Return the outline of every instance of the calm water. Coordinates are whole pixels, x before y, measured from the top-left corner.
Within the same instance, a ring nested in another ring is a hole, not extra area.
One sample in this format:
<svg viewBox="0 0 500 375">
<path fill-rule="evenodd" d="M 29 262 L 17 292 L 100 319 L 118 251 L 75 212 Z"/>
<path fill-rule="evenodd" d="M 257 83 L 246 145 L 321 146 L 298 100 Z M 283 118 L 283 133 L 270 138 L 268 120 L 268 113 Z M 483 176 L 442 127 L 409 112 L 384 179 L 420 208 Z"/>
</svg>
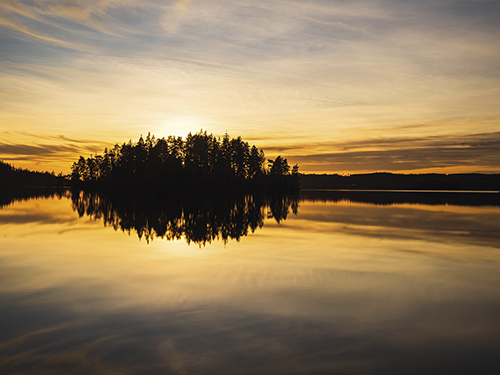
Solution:
<svg viewBox="0 0 500 375">
<path fill-rule="evenodd" d="M 500 373 L 500 208 L 497 195 L 473 194 L 361 193 L 305 192 L 297 199 L 250 197 L 209 202 L 198 200 L 157 202 L 145 197 L 136 201 L 110 200 L 98 196 L 65 194 L 11 201 L 4 195 L 0 212 L 0 374 L 441 374 Z"/>
</svg>

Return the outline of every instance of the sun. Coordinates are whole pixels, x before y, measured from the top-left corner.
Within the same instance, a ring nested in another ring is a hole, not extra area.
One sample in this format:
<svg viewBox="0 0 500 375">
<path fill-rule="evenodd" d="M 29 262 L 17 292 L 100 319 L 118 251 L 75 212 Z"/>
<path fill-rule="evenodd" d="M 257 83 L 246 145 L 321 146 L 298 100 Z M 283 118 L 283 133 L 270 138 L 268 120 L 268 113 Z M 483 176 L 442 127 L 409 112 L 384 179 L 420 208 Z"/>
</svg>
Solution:
<svg viewBox="0 0 500 375">
<path fill-rule="evenodd" d="M 161 137 L 165 136 L 169 136 L 169 135 L 185 137 L 188 133 L 196 133 L 201 129 L 205 130 L 209 127 L 211 122 L 204 118 L 198 116 L 192 115 L 172 115 L 167 118 L 164 118 L 157 126 L 158 134 L 156 135 Z"/>
</svg>

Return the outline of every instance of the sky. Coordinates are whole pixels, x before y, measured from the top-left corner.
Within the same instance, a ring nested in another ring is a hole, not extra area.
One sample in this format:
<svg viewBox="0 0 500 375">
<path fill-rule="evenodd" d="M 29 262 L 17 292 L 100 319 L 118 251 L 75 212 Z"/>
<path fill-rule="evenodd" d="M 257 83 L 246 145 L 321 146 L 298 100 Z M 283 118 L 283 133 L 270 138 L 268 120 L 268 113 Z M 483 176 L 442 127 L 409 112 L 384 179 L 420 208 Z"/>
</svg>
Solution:
<svg viewBox="0 0 500 375">
<path fill-rule="evenodd" d="M 305 173 L 361 173 L 381 171 L 400 173 L 500 173 L 500 0 L 272 0 L 0 0 L 0 159 L 17 167 L 67 173 L 80 154 L 86 157 L 149 132 L 157 137 L 183 135 L 203 129 L 217 136 L 227 133 L 262 148 L 270 159 L 280 154 Z"/>
</svg>

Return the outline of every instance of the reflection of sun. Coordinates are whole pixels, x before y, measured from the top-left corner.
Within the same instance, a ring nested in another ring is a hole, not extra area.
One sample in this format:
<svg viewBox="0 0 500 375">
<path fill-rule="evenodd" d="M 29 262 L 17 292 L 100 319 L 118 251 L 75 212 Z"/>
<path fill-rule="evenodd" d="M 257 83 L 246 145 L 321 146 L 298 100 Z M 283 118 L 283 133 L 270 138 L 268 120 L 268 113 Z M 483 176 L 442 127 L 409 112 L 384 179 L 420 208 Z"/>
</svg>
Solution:
<svg viewBox="0 0 500 375">
<path fill-rule="evenodd" d="M 156 249 L 157 254 L 164 254 L 176 258 L 205 258 L 216 255 L 217 252 L 221 252 L 227 251 L 227 245 L 218 239 L 216 239 L 209 243 L 203 244 L 193 243 L 187 244 L 184 234 L 181 239 L 167 240 L 168 239 L 156 238 L 147 245 L 152 249 Z"/>
<path fill-rule="evenodd" d="M 170 135 L 179 136 L 185 137 L 189 132 L 194 133 L 198 132 L 201 128 L 208 131 L 206 128 L 209 123 L 206 119 L 197 116 L 189 115 L 172 115 L 162 121 L 161 124 L 158 124 L 158 129 L 162 134 L 160 135 L 161 137 Z"/>
</svg>

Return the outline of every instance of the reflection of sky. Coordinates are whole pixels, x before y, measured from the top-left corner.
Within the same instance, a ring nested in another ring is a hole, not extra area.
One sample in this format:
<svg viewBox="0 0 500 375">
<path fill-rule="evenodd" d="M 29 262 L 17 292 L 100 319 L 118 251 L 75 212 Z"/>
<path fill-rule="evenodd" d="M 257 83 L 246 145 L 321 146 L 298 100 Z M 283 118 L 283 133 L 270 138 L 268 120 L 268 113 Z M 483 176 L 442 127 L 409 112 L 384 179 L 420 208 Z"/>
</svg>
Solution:
<svg viewBox="0 0 500 375">
<path fill-rule="evenodd" d="M 498 171 L 498 149 L 499 91 L 499 3 L 493 0 L 429 1 L 384 0 L 330 1 L 158 0 L 10 0 L 0 2 L 1 58 L 0 157 L 22 167 L 67 171 L 76 157 L 102 151 L 104 147 L 134 139 L 150 131 L 159 136 L 187 134 L 203 128 L 219 136 L 227 130 L 266 149 L 271 157 L 281 152 L 307 172 L 398 171 Z"/>
<path fill-rule="evenodd" d="M 297 217 L 291 216 L 280 225 L 270 220 L 261 229 L 237 241 L 215 242 L 202 248 L 179 241 L 155 240 L 148 245 L 135 237 L 103 227 L 101 221 L 76 220 L 68 199 L 19 202 L 0 210 L 0 215 L 26 215 L 26 222 L 0 223 L 0 369 L 9 371 L 18 368 L 23 373 L 40 373 L 43 368 L 70 374 L 75 366 L 92 373 L 260 373 L 442 373 L 443 369 L 456 373 L 493 371 L 497 365 L 496 354 L 500 348 L 498 314 L 500 309 L 497 247 L 486 246 L 473 235 L 466 241 L 450 235 L 462 217 L 467 222 L 498 220 L 498 208 L 479 207 L 425 206 L 382 207 L 357 204 L 317 204 L 302 202 Z M 400 236 L 386 235 L 384 230 L 392 232 L 395 220 L 421 222 L 426 215 L 436 228 L 429 241 L 426 224 L 411 230 L 409 223 L 399 226 Z M 27 215 L 36 211 L 47 215 L 52 211 L 54 219 L 36 223 Z M 378 236 L 366 236 L 361 229 L 372 226 L 381 232 Z M 446 224 L 449 217 L 443 214 L 456 215 L 455 224 Z M 439 223 L 448 225 L 439 237 Z"/>
</svg>

